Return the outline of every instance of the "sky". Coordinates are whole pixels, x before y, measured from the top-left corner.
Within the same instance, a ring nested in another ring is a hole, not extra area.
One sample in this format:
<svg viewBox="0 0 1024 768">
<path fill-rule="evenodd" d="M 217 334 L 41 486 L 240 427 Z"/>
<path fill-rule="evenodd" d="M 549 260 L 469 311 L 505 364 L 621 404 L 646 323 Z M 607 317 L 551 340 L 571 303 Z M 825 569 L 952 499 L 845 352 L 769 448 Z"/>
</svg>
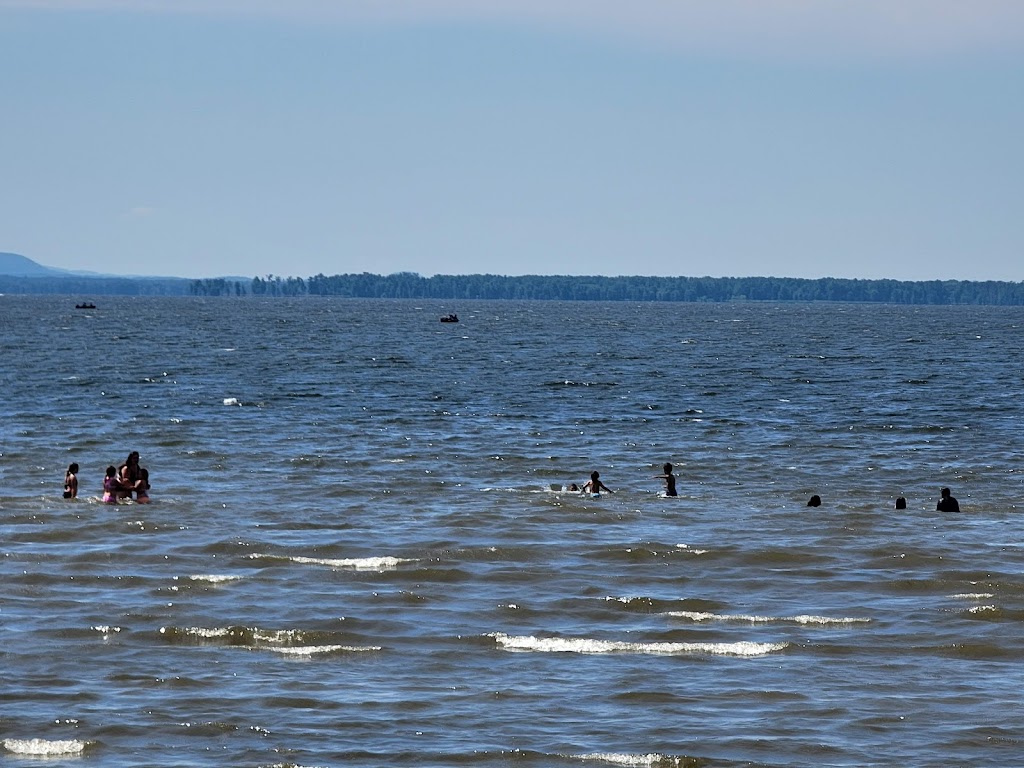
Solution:
<svg viewBox="0 0 1024 768">
<path fill-rule="evenodd" d="M 0 248 L 53 267 L 117 274 L 198 277 L 374 273 L 747 276 L 994 280 L 1024 281 L 1024 1 L 1010 0 L 266 0 L 0 0 Z"/>
</svg>

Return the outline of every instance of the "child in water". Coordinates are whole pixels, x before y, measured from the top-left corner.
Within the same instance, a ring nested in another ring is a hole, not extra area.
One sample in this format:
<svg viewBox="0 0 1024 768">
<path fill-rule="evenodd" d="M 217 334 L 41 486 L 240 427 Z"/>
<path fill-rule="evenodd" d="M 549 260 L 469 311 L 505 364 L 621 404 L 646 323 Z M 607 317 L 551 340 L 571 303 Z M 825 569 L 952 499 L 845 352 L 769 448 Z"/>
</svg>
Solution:
<svg viewBox="0 0 1024 768">
<path fill-rule="evenodd" d="M 148 491 L 151 487 L 148 480 L 148 470 L 143 467 L 139 467 L 139 480 L 135 483 L 136 499 L 137 503 L 141 504 L 150 502 Z"/>
<path fill-rule="evenodd" d="M 676 483 L 676 479 L 673 473 L 673 464 L 666 462 L 663 466 L 663 474 L 654 477 L 665 481 L 665 497 L 677 497 Z"/>
<path fill-rule="evenodd" d="M 104 503 L 117 504 L 120 485 L 117 480 L 117 468 L 112 465 L 107 468 L 105 477 L 103 483 L 103 489 L 104 491 L 102 499 Z"/>
<path fill-rule="evenodd" d="M 600 491 L 603 490 L 609 493 L 614 493 L 599 480 L 599 472 L 595 471 L 591 475 L 591 479 L 583 487 L 583 493 L 589 493 L 595 497 L 600 495 Z"/>
<path fill-rule="evenodd" d="M 79 465 L 76 463 L 71 463 L 66 472 L 63 495 L 64 499 L 76 498 L 78 490 L 78 480 L 77 475 L 79 471 Z"/>
</svg>

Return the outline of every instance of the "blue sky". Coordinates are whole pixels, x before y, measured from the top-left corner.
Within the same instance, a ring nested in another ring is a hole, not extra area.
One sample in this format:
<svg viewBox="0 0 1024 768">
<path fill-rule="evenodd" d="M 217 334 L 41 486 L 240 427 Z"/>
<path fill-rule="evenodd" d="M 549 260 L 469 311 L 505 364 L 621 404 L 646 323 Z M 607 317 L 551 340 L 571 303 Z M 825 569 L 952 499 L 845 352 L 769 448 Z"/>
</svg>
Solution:
<svg viewBox="0 0 1024 768">
<path fill-rule="evenodd" d="M 1014 0 L 642 0 L 630 4 L 597 0 L 381 0 L 361 2 L 311 0 L 0 0 L 0 251 L 17 252 L 49 266 L 126 274 L 307 276 L 319 273 L 701 275 L 1024 280 L 1024 3 Z"/>
</svg>

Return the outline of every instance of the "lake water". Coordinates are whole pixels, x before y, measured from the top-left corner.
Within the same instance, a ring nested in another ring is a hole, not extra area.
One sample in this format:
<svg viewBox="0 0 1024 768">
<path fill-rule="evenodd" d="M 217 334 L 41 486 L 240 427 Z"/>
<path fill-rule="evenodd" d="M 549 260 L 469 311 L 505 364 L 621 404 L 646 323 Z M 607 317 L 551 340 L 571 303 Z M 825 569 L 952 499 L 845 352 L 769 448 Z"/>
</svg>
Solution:
<svg viewBox="0 0 1024 768">
<path fill-rule="evenodd" d="M 0 300 L 0 758 L 5 765 L 96 766 L 1007 766 L 1024 761 L 1024 522 L 1022 308 L 732 304 L 728 305 L 219 299 L 100 297 L 97 310 L 75 310 L 75 298 L 3 296 Z M 100 504 L 102 474 L 136 449 L 151 473 L 152 504 Z M 614 492 L 595 498 L 551 489 L 585 481 L 594 469 Z M 675 463 L 680 497 L 665 498 L 657 476 L 666 460 Z M 64 469 L 81 464 L 79 499 L 61 499 Z M 934 511 L 943 484 L 960 500 L 961 514 Z M 437 322 L 454 310 L 461 323 Z"/>
</svg>

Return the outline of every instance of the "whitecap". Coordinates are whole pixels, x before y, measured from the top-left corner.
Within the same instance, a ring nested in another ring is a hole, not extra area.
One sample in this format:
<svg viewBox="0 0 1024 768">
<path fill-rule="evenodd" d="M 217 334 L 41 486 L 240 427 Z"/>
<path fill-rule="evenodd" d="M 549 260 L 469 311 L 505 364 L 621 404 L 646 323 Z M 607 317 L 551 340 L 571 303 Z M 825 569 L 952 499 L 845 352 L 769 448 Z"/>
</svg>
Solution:
<svg viewBox="0 0 1024 768">
<path fill-rule="evenodd" d="M 161 635 L 176 632 L 186 635 L 190 635 L 205 639 L 215 639 L 230 636 L 235 630 L 228 628 L 202 628 L 198 627 L 184 628 L 177 630 L 167 627 L 161 627 L 159 631 Z"/>
<path fill-rule="evenodd" d="M 698 654 L 744 656 L 759 656 L 782 650 L 788 646 L 787 642 L 773 643 L 738 642 L 728 643 L 656 643 L 612 641 L 584 638 L 540 638 L 533 636 L 510 636 L 503 633 L 490 633 L 500 647 L 512 652 L 526 652 L 598 654 L 625 653 L 657 655 L 685 655 Z"/>
<path fill-rule="evenodd" d="M 33 739 L 26 740 L 12 739 L 5 739 L 2 744 L 7 750 L 16 754 L 38 756 L 61 756 L 82 754 L 88 746 L 88 742 L 77 740 L 55 740 Z"/>
<path fill-rule="evenodd" d="M 231 397 L 229 398 L 224 398 L 223 405 L 228 406 L 234 406 L 241 405 L 237 398 Z"/>
<path fill-rule="evenodd" d="M 950 595 L 950 599 L 959 600 L 979 600 L 992 599 L 995 595 L 992 593 L 962 593 Z"/>
<path fill-rule="evenodd" d="M 244 577 L 237 575 L 192 575 L 187 577 L 189 580 L 193 581 L 204 582 L 212 584 L 222 584 L 240 580 Z"/>
<path fill-rule="evenodd" d="M 982 605 L 978 606 L 974 606 L 966 610 L 970 613 L 978 614 L 983 613 L 995 612 L 999 610 L 996 605 Z"/>
<path fill-rule="evenodd" d="M 707 612 L 679 611 L 666 612 L 665 615 L 697 622 L 719 621 L 724 622 L 757 623 L 794 623 L 806 625 L 843 625 L 869 623 L 871 619 L 856 617 L 830 617 L 810 615 L 803 615 L 776 617 L 769 616 L 716 614 Z"/>
<path fill-rule="evenodd" d="M 416 562 L 411 559 L 400 558 L 388 556 L 360 558 L 334 559 L 313 558 L 297 556 L 288 558 L 293 562 L 300 564 L 324 565 L 335 568 L 345 568 L 357 570 L 380 571 L 396 569 L 401 563 Z"/>
<path fill-rule="evenodd" d="M 645 766 L 655 766 L 679 764 L 679 760 L 672 758 L 667 758 L 663 755 L 655 753 L 647 754 L 601 753 L 570 755 L 570 759 L 585 761 L 598 761 L 617 765 L 641 768 Z"/>
<path fill-rule="evenodd" d="M 355 646 L 333 645 L 322 645 L 318 646 L 292 646 L 274 647 L 264 648 L 280 654 L 289 656 L 308 657 L 319 654 L 338 653 L 349 653 L 378 652 L 383 649 L 378 646 Z"/>
<path fill-rule="evenodd" d="M 705 554 L 710 550 L 702 549 L 694 549 L 690 548 L 688 544 L 676 544 L 677 549 L 685 550 L 688 554 L 701 555 Z"/>
</svg>

